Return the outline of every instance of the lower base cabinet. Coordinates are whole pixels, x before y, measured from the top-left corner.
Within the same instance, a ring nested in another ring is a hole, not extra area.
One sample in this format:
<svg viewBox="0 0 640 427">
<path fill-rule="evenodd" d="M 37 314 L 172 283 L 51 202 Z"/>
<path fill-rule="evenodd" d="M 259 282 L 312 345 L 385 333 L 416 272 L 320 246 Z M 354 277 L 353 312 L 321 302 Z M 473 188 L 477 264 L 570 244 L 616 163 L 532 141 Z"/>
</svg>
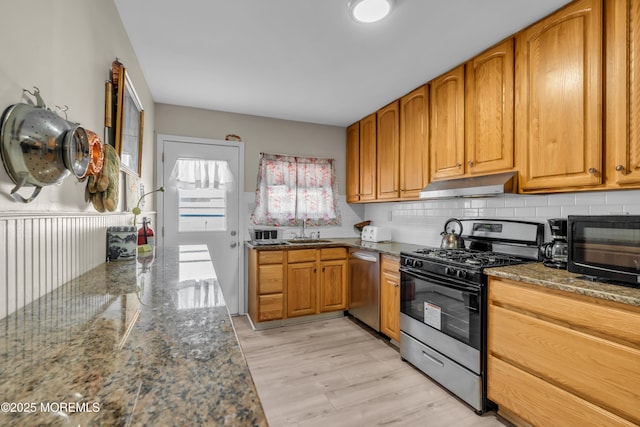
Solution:
<svg viewBox="0 0 640 427">
<path fill-rule="evenodd" d="M 509 413 L 534 426 L 636 426 L 640 424 L 640 308 L 500 278 L 491 277 L 488 286 L 488 397 Z"/>
<path fill-rule="evenodd" d="M 251 319 L 255 323 L 291 318 L 348 309 L 348 268 L 347 249 L 343 247 L 330 247 L 332 248 L 272 250 L 248 249 L 248 309 Z"/>
<path fill-rule="evenodd" d="M 318 290 L 317 261 L 317 249 L 287 250 L 287 318 L 316 314 L 318 310 L 317 294 Z"/>
<path fill-rule="evenodd" d="M 254 322 L 277 320 L 284 318 L 284 307 L 285 277 L 283 265 L 284 255 L 284 251 L 261 251 L 250 249 L 248 252 L 248 293 L 249 297 L 248 302 L 248 308 L 249 314 Z"/>
<path fill-rule="evenodd" d="M 380 294 L 380 331 L 390 338 L 398 342 L 400 341 L 400 261 L 398 257 L 384 254 L 381 257 Z"/>
<path fill-rule="evenodd" d="M 320 249 L 320 261 L 319 310 L 321 313 L 348 309 L 348 267 L 347 252 L 346 248 L 327 248 L 325 249 Z"/>
</svg>

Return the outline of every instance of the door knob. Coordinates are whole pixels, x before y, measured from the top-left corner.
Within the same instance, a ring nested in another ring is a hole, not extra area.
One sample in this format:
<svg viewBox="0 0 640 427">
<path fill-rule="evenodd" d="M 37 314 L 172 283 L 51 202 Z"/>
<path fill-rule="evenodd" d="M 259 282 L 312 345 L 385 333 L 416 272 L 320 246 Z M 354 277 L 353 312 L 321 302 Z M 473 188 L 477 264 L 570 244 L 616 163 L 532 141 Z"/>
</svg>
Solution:
<svg viewBox="0 0 640 427">
<path fill-rule="evenodd" d="M 230 247 L 233 248 L 235 248 L 237 246 L 237 242 L 234 241 L 230 243 Z"/>
<path fill-rule="evenodd" d="M 622 165 L 617 165 L 615 168 L 616 171 L 620 172 L 625 170 L 625 167 Z"/>
<path fill-rule="evenodd" d="M 588 169 L 588 172 L 591 174 L 596 174 L 597 170 L 594 168 L 592 167 Z"/>
<path fill-rule="evenodd" d="M 232 230 L 230 233 L 231 236 L 235 236 L 237 234 L 236 230 Z"/>
</svg>

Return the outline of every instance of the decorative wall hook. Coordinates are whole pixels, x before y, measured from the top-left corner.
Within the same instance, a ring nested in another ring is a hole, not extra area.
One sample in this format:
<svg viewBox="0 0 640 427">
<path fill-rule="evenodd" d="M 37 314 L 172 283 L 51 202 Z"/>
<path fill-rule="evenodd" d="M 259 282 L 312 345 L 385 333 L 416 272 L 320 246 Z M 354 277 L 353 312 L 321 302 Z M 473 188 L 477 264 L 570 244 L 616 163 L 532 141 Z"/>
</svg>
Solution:
<svg viewBox="0 0 640 427">
<path fill-rule="evenodd" d="M 68 109 L 69 109 L 68 105 L 64 105 L 64 107 L 61 107 L 57 105 L 55 107 L 60 111 L 64 113 L 65 117 L 65 120 L 68 120 L 67 113 Z"/>
<path fill-rule="evenodd" d="M 47 108 L 45 103 L 40 95 L 40 92 L 38 87 L 34 86 L 34 91 L 32 92 L 26 89 L 23 89 L 23 93 L 26 93 L 32 96 L 36 99 L 36 103 L 35 106 L 43 108 Z M 27 98 L 27 100 L 30 105 L 34 105 L 32 100 L 31 102 L 31 100 Z"/>
</svg>

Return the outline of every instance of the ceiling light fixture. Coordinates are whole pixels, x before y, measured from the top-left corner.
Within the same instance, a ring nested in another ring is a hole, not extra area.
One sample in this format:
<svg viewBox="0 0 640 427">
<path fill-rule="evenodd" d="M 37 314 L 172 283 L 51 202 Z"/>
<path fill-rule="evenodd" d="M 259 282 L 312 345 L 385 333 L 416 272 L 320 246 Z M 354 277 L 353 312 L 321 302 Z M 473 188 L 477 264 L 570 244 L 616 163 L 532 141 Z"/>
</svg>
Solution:
<svg viewBox="0 0 640 427">
<path fill-rule="evenodd" d="M 381 20 L 390 14 L 393 6 L 394 0 L 349 0 L 348 5 L 349 13 L 354 20 L 364 23 L 372 23 Z"/>
</svg>

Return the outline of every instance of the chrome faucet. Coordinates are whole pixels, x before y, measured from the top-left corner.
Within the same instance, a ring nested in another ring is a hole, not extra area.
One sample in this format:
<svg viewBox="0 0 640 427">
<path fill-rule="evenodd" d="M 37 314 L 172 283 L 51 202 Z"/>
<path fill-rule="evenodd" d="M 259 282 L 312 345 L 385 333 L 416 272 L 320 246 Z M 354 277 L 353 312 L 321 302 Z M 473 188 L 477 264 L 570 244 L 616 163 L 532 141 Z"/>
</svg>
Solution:
<svg viewBox="0 0 640 427">
<path fill-rule="evenodd" d="M 300 238 L 303 239 L 305 239 L 306 238 L 305 233 L 305 221 L 303 218 L 302 222 L 302 226 L 301 228 L 302 230 Z"/>
</svg>

